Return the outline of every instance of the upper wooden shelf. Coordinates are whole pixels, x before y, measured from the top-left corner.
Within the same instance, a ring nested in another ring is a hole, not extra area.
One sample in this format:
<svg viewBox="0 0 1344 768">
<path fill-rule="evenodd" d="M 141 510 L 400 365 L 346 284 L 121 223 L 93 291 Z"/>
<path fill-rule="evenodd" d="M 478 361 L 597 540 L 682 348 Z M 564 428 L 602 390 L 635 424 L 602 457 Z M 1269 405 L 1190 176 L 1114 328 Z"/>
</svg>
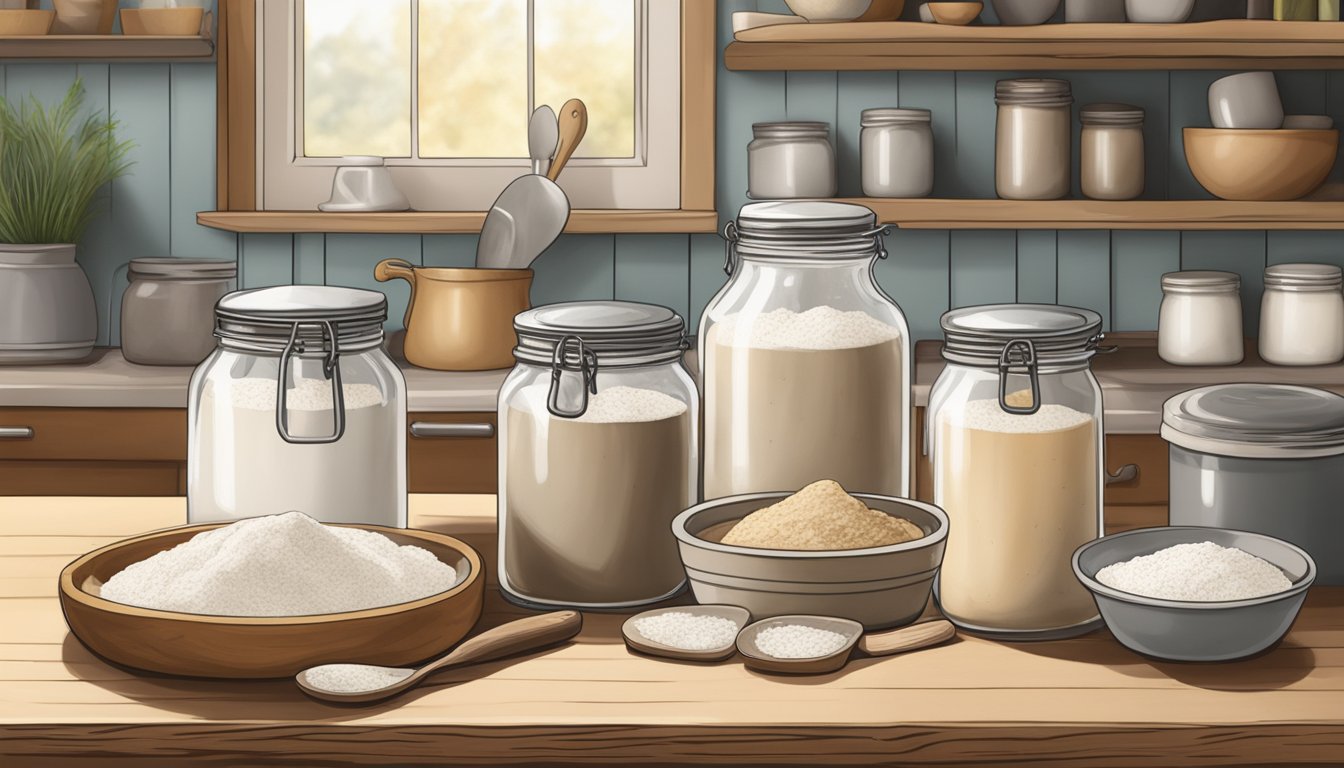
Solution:
<svg viewBox="0 0 1344 768">
<path fill-rule="evenodd" d="M 958 27 L 912 22 L 866 22 L 776 25 L 743 31 L 725 48 L 725 64 L 729 70 L 1066 70 L 1277 69 L 1344 69 L 1344 24 L 1336 22 L 1290 22 L 1247 20 L 1221 20 L 1180 24 L 1053 24 L 1034 26 L 980 26 Z"/>
<path fill-rule="evenodd" d="M 193 36 L 80 35 L 0 36 L 0 60 L 128 61 L 195 61 L 212 59 L 216 53 L 213 37 L 214 15 L 208 12 L 203 16 L 200 32 Z"/>
<path fill-rule="evenodd" d="M 221 230 L 244 233 L 366 233 L 389 234 L 474 234 L 480 232 L 485 216 L 485 212 L 328 213 L 309 211 L 268 211 L 264 212 L 215 211 L 197 213 L 198 224 Z M 718 215 L 715 211 L 675 210 L 573 210 L 565 229 L 565 233 L 611 234 L 634 233 L 704 233 L 717 231 Z"/>
</svg>

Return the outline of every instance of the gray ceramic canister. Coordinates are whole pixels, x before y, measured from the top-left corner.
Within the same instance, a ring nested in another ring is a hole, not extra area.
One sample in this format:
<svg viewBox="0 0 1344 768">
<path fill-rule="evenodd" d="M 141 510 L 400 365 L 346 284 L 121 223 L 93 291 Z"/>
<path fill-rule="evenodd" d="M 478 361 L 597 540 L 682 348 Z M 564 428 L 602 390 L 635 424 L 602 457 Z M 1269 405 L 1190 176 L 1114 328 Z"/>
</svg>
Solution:
<svg viewBox="0 0 1344 768">
<path fill-rule="evenodd" d="M 1191 390 L 1165 402 L 1161 435 L 1170 445 L 1170 523 L 1175 526 L 1208 526 L 1257 532 L 1286 540 L 1306 550 L 1317 563 L 1319 585 L 1344 585 L 1344 513 L 1339 508 L 1344 495 L 1344 397 L 1311 387 L 1259 384 L 1227 384 Z"/>
<path fill-rule="evenodd" d="M 123 295 L 121 317 L 121 337 L 123 356 L 130 362 L 144 365 L 195 366 L 216 348 L 214 308 L 217 302 L 235 288 L 236 262 L 228 260 L 161 258 L 132 259 L 128 271 L 129 285 Z"/>
</svg>

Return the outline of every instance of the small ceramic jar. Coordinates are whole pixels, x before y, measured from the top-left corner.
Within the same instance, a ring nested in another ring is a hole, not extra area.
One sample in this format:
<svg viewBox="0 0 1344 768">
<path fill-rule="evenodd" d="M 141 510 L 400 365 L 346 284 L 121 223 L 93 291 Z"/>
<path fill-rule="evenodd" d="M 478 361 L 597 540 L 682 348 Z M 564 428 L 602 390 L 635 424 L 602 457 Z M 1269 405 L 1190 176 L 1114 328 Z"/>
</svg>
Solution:
<svg viewBox="0 0 1344 768">
<path fill-rule="evenodd" d="M 836 194 L 835 154 L 829 139 L 829 124 L 822 122 L 774 122 L 753 124 L 754 139 L 748 146 L 748 196 L 757 199 L 821 198 L 832 197 Z"/>
<path fill-rule="evenodd" d="M 1052 200 L 1068 196 L 1071 186 L 1072 97 L 1070 82 L 1056 79 L 1018 79 L 998 81 L 996 88 L 997 118 L 995 168 L 996 192 L 1001 199 Z"/>
<path fill-rule="evenodd" d="M 882 108 L 863 110 L 861 117 L 861 153 L 862 187 L 864 194 L 869 197 L 902 198 L 926 197 L 932 193 L 934 182 L 934 141 L 931 126 L 931 111 L 923 109 Z"/>
<path fill-rule="evenodd" d="M 1244 358 L 1242 311 L 1239 292 L 1240 276 L 1235 273 L 1216 271 L 1184 271 L 1164 274 L 1161 281 L 1163 297 L 1159 313 L 1158 352 L 1162 360 L 1175 365 L 1235 365 Z"/>
<path fill-rule="evenodd" d="M 1344 359 L 1344 294 L 1340 291 L 1344 281 L 1340 267 L 1324 264 L 1278 264 L 1266 269 L 1264 275 L 1265 289 L 1262 302 L 1259 343 L 1260 355 L 1265 361 L 1275 365 L 1304 366 L 1334 364 Z"/>
<path fill-rule="evenodd" d="M 235 261 L 167 258 L 146 258 L 131 260 L 128 270 L 129 285 L 123 295 L 121 317 L 121 339 L 123 355 L 128 362 L 145 365 L 195 366 L 216 348 L 214 308 L 217 302 L 234 289 L 237 268 Z"/>
<path fill-rule="evenodd" d="M 1143 124 L 1144 113 L 1141 108 L 1123 104 L 1104 103 L 1086 106 L 1081 111 L 1081 191 L 1085 197 L 1101 200 L 1129 200 L 1139 197 L 1144 191 L 1145 177 Z"/>
</svg>

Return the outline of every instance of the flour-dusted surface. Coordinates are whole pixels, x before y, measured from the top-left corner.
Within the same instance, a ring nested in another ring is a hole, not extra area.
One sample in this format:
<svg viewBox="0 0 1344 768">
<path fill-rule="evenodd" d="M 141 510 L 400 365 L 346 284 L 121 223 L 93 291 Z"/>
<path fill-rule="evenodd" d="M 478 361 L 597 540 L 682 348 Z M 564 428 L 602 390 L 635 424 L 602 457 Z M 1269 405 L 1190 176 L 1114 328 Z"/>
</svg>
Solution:
<svg viewBox="0 0 1344 768">
<path fill-rule="evenodd" d="M 689 651 L 703 651 L 724 648 L 733 644 L 741 627 L 735 622 L 727 618 L 676 611 L 635 619 L 634 628 L 646 639 L 666 646 Z"/>
<path fill-rule="evenodd" d="M 657 421 L 674 418 L 683 414 L 688 410 L 687 405 L 673 397 L 655 390 L 625 386 L 616 386 L 601 389 L 589 398 L 587 411 L 575 421 L 590 423 L 635 423 Z"/>
<path fill-rule="evenodd" d="M 735 525 L 722 539 L 723 544 L 746 547 L 804 551 L 844 550 L 887 546 L 920 539 L 925 535 L 923 529 L 906 519 L 868 508 L 862 501 L 851 496 L 834 480 L 823 480 L 811 484 L 784 500 L 749 514 Z"/>
<path fill-rule="evenodd" d="M 357 529 L 326 526 L 301 513 L 291 512 L 279 515 L 249 519 L 197 535 L 182 544 L 127 567 L 103 584 L 101 596 L 107 600 L 152 609 L 198 614 L 260 617 L 309 615 L 353 611 L 413 601 L 451 589 L 460 579 L 458 572 L 421 547 L 399 545 L 381 534 Z"/>
<path fill-rule="evenodd" d="M 826 306 L 818 306 L 800 313 L 784 308 L 762 313 L 752 318 L 749 325 L 741 322 L 739 315 L 728 315 L 716 324 L 715 336 L 718 343 L 729 346 L 764 349 L 837 350 L 872 346 L 894 340 L 901 336 L 900 330 L 861 311 L 846 311 Z"/>
<path fill-rule="evenodd" d="M 1100 583 L 1118 590 L 1160 599 L 1203 602 L 1244 600 L 1278 593 L 1289 589 L 1293 584 L 1279 568 L 1264 560 L 1237 548 L 1229 548 L 1207 542 L 1180 544 L 1101 569 L 1096 577 Z"/>
<path fill-rule="evenodd" d="M 772 657 L 782 659 L 804 659 L 828 656 L 841 650 L 848 642 L 844 635 L 830 630 L 799 625 L 776 625 L 764 629 L 755 637 L 755 645 L 762 652 Z"/>
<path fill-rule="evenodd" d="M 308 683 L 314 687 L 328 691 L 344 693 L 358 693 L 379 690 L 404 681 L 412 674 L 414 670 L 358 664 L 326 664 L 309 669 L 306 676 Z"/>
</svg>

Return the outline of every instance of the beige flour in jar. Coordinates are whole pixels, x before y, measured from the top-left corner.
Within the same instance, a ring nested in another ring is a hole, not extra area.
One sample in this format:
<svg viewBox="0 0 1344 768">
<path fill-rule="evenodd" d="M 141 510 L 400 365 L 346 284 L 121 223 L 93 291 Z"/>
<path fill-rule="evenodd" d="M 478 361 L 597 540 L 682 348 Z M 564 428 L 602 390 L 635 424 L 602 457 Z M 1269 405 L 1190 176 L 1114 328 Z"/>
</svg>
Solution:
<svg viewBox="0 0 1344 768">
<path fill-rule="evenodd" d="M 1075 548 L 1098 537 L 1097 422 L 1092 416 L 1061 405 L 1045 403 L 1035 415 L 1006 414 L 994 398 L 967 402 L 962 410 L 946 409 L 939 415 L 934 466 L 935 498 L 951 520 L 940 576 L 939 602 L 945 613 L 965 623 L 993 629 L 1040 630 L 1067 627 L 1087 621 L 1098 614 L 1093 599 L 1072 573 L 1071 558 Z"/>
<path fill-rule="evenodd" d="M 785 308 L 763 313 L 748 323 L 731 314 L 714 325 L 707 334 L 704 355 L 705 442 L 704 499 L 747 493 L 787 491 L 801 488 L 819 477 L 831 478 L 853 492 L 906 496 L 905 397 L 902 393 L 905 346 L 900 330 L 862 312 L 821 306 L 799 314 Z"/>
<path fill-rule="evenodd" d="M 276 426 L 277 382 L 272 378 L 256 377 L 233 380 L 228 401 L 222 401 L 208 382 L 200 398 L 196 429 L 214 438 L 196 442 L 201 455 L 193 467 L 190 518 L 193 523 L 218 522 L 298 510 L 325 522 L 402 525 L 397 519 L 401 446 L 404 419 L 373 384 L 344 383 L 345 435 L 334 443 L 306 446 L 292 445 L 281 439 Z M 333 389 L 329 380 L 297 378 L 286 396 L 291 436 L 329 436 L 333 428 Z M 320 481 L 321 477 L 366 477 L 366 482 L 329 484 Z"/>
<path fill-rule="evenodd" d="M 621 386 L 603 388 L 590 398 L 585 414 L 577 419 L 554 418 L 546 410 L 547 385 L 533 385 L 517 395 L 507 413 L 507 484 L 504 491 L 503 572 L 510 592 L 527 599 L 566 604 L 613 604 L 651 601 L 679 589 L 685 577 L 671 530 L 671 519 L 694 502 L 690 412 L 686 404 L 659 391 Z"/>
</svg>

